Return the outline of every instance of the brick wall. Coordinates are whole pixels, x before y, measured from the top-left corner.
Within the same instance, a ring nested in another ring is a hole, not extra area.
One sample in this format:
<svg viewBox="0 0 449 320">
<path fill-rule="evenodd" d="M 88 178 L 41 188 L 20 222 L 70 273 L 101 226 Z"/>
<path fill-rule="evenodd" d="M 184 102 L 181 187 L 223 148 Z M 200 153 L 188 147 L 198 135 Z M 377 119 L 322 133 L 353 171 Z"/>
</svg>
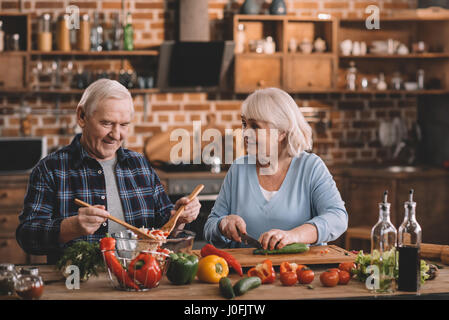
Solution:
<svg viewBox="0 0 449 320">
<path fill-rule="evenodd" d="M 321 119 L 326 125 L 327 130 L 321 134 L 315 133 L 314 151 L 320 155 L 328 164 L 341 163 L 378 162 L 385 158 L 388 150 L 380 145 L 378 134 L 379 122 L 397 117 L 405 119 L 409 128 L 417 119 L 417 101 L 413 96 L 376 94 L 372 95 L 348 94 L 305 94 L 294 97 L 313 127 Z M 145 140 L 158 132 L 165 131 L 169 128 L 191 126 L 192 121 L 201 120 L 205 122 L 208 114 L 215 114 L 217 125 L 229 128 L 240 128 L 240 105 L 245 96 L 237 95 L 212 95 L 204 93 L 169 93 L 149 95 L 148 115 L 144 118 L 144 107 L 143 96 L 139 95 L 134 97 L 136 111 L 130 137 L 125 146 L 138 151 L 142 151 Z M 54 95 L 26 97 L 25 103 L 32 108 L 29 117 L 32 125 L 31 135 L 47 135 L 50 148 L 68 144 L 72 138 L 76 124 L 74 111 L 80 96 L 64 96 L 61 101 L 58 115 L 54 114 L 55 106 Z M 175 1 L 147 0 L 126 0 L 126 9 L 132 11 L 135 31 L 135 43 L 137 48 L 144 48 L 160 44 L 165 39 L 175 39 Z M 289 13 L 300 15 L 314 15 L 320 12 L 329 13 L 339 17 L 362 16 L 366 6 L 370 4 L 378 5 L 383 15 L 387 15 L 398 9 L 416 8 L 416 0 L 386 0 L 382 1 L 358 0 L 346 1 L 328 0 L 314 1 L 286 0 Z M 77 1 L 57 1 L 23 0 L 22 11 L 34 13 L 34 18 L 47 11 L 57 16 L 65 11 L 65 7 L 71 4 L 77 4 L 83 12 L 101 11 L 104 23 L 108 24 L 113 13 L 121 9 L 121 1 L 95 1 L 91 0 Z M 209 15 L 212 40 L 223 38 L 227 27 L 223 18 L 228 12 L 237 12 L 243 1 L 209 0 Z M 14 114 L 4 114 L 0 116 L 0 136 L 20 136 L 21 115 L 16 111 Z M 0 100 L 0 106 L 4 111 L 8 108 L 18 108 L 21 104 L 19 97 L 3 96 Z M 2 11 L 18 11 L 19 1 L 0 1 Z M 264 9 L 268 8 L 270 0 L 265 2 Z"/>
</svg>

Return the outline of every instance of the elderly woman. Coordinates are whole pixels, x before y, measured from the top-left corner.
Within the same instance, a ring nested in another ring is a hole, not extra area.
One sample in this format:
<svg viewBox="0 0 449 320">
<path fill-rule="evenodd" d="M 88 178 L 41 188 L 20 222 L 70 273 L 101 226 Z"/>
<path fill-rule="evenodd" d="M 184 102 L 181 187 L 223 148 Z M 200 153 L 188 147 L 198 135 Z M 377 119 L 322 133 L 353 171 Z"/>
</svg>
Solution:
<svg viewBox="0 0 449 320">
<path fill-rule="evenodd" d="M 234 162 L 228 172 L 214 206 L 205 226 L 204 233 L 206 240 L 219 247 L 244 247 L 240 235 L 245 234 L 257 239 L 265 249 L 281 248 L 290 243 L 322 244 L 337 239 L 347 228 L 348 216 L 336 184 L 324 163 L 316 154 L 304 152 L 312 147 L 312 130 L 305 120 L 294 100 L 284 91 L 274 88 L 268 88 L 253 92 L 242 104 L 242 123 L 248 155 Z M 257 132 L 256 136 L 244 133 L 252 129 Z"/>
</svg>

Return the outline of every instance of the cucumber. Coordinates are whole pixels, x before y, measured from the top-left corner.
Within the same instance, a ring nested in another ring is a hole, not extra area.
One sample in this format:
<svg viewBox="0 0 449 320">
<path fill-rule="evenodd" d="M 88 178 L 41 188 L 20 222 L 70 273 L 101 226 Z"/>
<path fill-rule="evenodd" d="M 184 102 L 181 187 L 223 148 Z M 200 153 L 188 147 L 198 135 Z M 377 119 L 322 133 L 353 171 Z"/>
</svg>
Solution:
<svg viewBox="0 0 449 320">
<path fill-rule="evenodd" d="M 232 284 L 230 279 L 226 277 L 222 277 L 219 282 L 219 289 L 222 296 L 227 299 L 233 299 L 235 296 L 233 289 Z"/>
<path fill-rule="evenodd" d="M 280 249 L 269 250 L 267 249 L 255 249 L 252 253 L 256 255 L 277 254 L 290 254 L 301 253 L 305 252 L 309 250 L 309 248 L 306 244 L 300 243 L 294 243 L 287 245 Z"/>
<path fill-rule="evenodd" d="M 261 284 L 261 279 L 258 277 L 248 277 L 240 280 L 234 285 L 233 289 L 234 293 L 236 296 L 240 296 L 244 294 L 250 290 L 259 287 Z"/>
</svg>

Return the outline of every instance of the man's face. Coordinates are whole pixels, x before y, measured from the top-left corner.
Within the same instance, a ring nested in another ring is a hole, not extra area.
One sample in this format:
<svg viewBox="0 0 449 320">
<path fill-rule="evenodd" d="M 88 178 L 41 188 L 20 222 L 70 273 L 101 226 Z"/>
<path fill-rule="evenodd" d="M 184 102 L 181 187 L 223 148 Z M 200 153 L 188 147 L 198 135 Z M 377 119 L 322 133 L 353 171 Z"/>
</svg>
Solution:
<svg viewBox="0 0 449 320">
<path fill-rule="evenodd" d="M 82 134 L 81 143 L 87 151 L 89 155 L 98 160 L 109 160 L 114 158 L 116 152 L 120 147 L 123 141 L 127 137 L 132 115 L 132 102 L 127 99 L 123 100 L 115 99 L 107 99 L 99 103 L 96 110 L 90 115 L 86 115 L 83 110 L 78 110 L 77 115 L 78 119 L 78 123 L 82 129 Z"/>
</svg>

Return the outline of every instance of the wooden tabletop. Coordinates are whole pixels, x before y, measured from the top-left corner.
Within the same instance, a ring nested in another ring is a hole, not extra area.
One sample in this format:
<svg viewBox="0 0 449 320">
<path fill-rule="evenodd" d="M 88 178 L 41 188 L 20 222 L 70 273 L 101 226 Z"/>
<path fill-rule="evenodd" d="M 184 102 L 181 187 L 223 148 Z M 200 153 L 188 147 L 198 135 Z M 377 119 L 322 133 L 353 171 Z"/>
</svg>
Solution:
<svg viewBox="0 0 449 320">
<path fill-rule="evenodd" d="M 70 290 L 66 288 L 65 281 L 57 271 L 55 271 L 54 266 L 43 265 L 38 268 L 46 284 L 41 300 L 163 300 L 223 300 L 219 293 L 218 284 L 210 284 L 202 283 L 195 279 L 191 285 L 176 286 L 171 284 L 164 275 L 158 287 L 145 292 L 134 292 L 120 291 L 112 288 L 106 273 L 102 273 L 97 277 L 93 277 L 84 283 L 80 283 L 80 290 Z M 346 285 L 341 285 L 330 288 L 323 287 L 320 283 L 319 274 L 327 268 L 323 266 L 311 266 L 315 273 L 315 278 L 312 284 L 315 289 L 309 289 L 304 285 L 298 285 L 287 287 L 281 285 L 278 272 L 276 281 L 272 284 L 265 284 L 235 299 L 236 300 L 282 300 L 301 299 L 357 298 L 375 297 L 368 291 L 363 283 L 353 279 Z M 427 281 L 421 288 L 421 295 L 440 293 L 449 293 L 449 266 L 445 266 L 434 280 Z M 234 284 L 240 278 L 236 273 L 232 273 L 228 276 Z M 417 294 L 397 291 L 393 295 L 405 295 L 415 296 Z M 10 297 L 0 296 L 0 299 L 18 299 L 14 296 Z"/>
</svg>

